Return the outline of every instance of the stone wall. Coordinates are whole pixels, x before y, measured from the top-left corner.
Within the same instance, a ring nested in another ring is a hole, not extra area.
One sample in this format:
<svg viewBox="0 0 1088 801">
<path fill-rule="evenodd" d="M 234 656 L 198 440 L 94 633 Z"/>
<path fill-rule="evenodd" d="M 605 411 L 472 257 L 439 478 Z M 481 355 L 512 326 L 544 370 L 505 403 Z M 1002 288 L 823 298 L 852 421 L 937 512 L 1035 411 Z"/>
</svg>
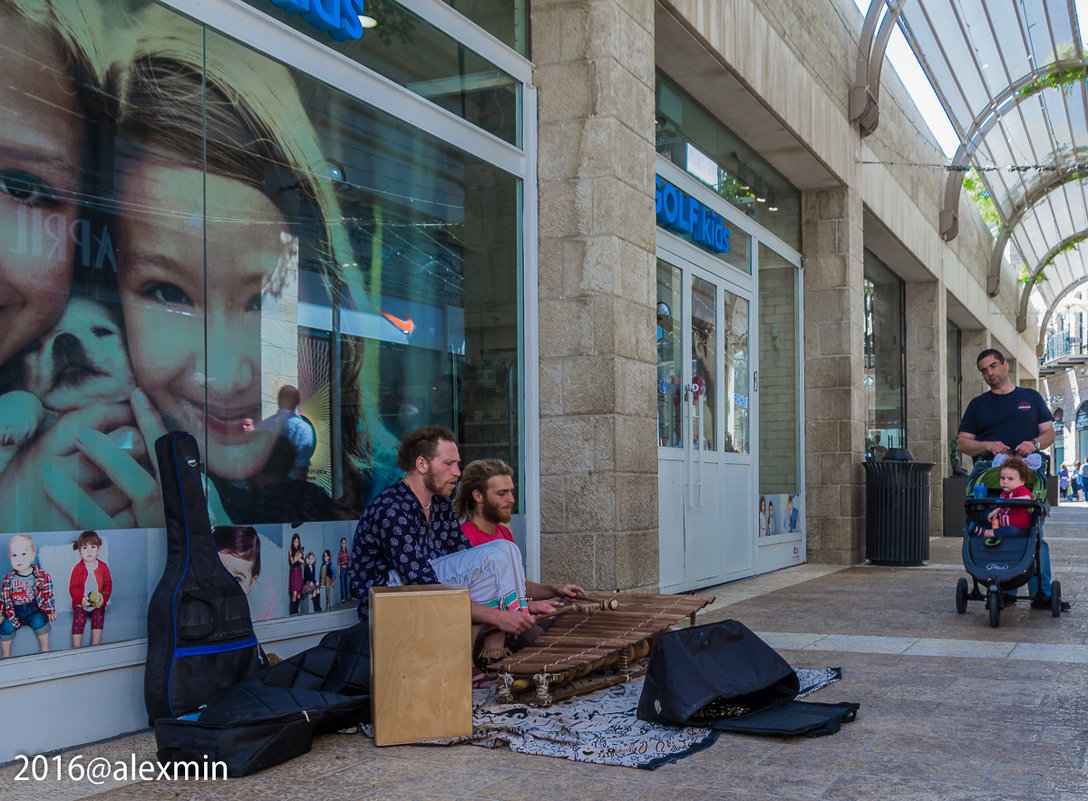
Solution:
<svg viewBox="0 0 1088 801">
<path fill-rule="evenodd" d="M 932 536 L 943 536 L 943 516 L 932 512 L 943 510 L 943 478 L 951 471 L 948 456 L 947 384 L 945 379 L 947 335 L 947 312 L 945 292 L 937 281 L 909 283 L 906 287 L 906 368 L 908 379 L 907 415 L 908 444 L 915 461 L 935 463 L 929 475 L 931 501 L 930 532 Z"/>
<path fill-rule="evenodd" d="M 535 0 L 531 5 L 532 53 L 539 96 L 539 234 L 541 465 L 541 560 L 543 580 L 567 579 L 592 588 L 655 589 L 658 578 L 655 307 L 654 128 L 654 0 Z"/>
<path fill-rule="evenodd" d="M 805 193 L 802 203 L 802 236 L 805 247 L 805 417 L 808 556 L 811 561 L 852 564 L 862 559 L 864 540 L 864 481 L 861 464 L 864 458 L 865 428 L 865 396 L 863 386 L 863 217 L 861 199 L 851 188 Z"/>
</svg>

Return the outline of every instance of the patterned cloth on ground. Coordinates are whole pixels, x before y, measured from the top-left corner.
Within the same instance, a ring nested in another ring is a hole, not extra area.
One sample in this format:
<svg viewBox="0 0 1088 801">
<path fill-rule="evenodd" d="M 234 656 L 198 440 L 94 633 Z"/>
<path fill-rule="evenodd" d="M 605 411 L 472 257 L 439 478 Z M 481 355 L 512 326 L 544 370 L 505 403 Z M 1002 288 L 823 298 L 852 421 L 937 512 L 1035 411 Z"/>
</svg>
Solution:
<svg viewBox="0 0 1088 801">
<path fill-rule="evenodd" d="M 692 727 L 676 728 L 637 720 L 635 713 L 644 680 L 639 677 L 628 682 L 562 701 L 542 709 L 523 704 L 498 704 L 492 688 L 473 691 L 473 734 L 469 737 L 438 741 L 427 745 L 445 745 L 463 743 L 493 748 L 506 744 L 514 752 L 557 757 L 582 762 L 652 769 L 705 749 L 715 742 L 720 733 L 712 729 Z M 841 668 L 796 669 L 801 689 L 796 697 L 803 697 L 841 678 Z M 368 736 L 372 736 L 372 727 L 368 723 L 359 729 Z"/>
</svg>

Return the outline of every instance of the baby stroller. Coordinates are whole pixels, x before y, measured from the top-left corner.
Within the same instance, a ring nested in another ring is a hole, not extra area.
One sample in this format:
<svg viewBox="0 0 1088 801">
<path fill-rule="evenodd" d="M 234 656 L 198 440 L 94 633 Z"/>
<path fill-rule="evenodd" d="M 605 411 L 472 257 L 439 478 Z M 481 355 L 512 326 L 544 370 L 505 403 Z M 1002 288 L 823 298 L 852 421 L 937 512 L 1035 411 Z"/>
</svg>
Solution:
<svg viewBox="0 0 1088 801">
<path fill-rule="evenodd" d="M 963 536 L 962 556 L 964 565 L 974 584 L 969 591 L 967 579 L 961 577 L 956 584 L 956 611 L 961 614 L 966 611 L 968 601 L 984 601 L 989 611 L 989 620 L 992 627 L 999 626 L 1001 610 L 1005 604 L 1019 600 L 1032 600 L 1032 596 L 1017 596 L 1015 591 L 1039 573 L 1040 547 L 1042 524 L 1047 513 L 1045 473 L 1033 471 L 1031 481 L 1026 485 L 1032 494 L 1031 498 L 999 498 L 1000 466 L 993 466 L 974 471 L 968 482 L 965 505 L 967 521 Z M 987 514 L 998 506 L 1009 508 L 1027 508 L 1031 516 L 1031 524 L 1026 534 L 1007 536 L 1007 530 L 990 532 Z M 1059 581 L 1052 581 L 1049 607 L 1054 617 L 1061 615 L 1061 589 Z M 1045 600 L 1040 581 L 1035 601 Z"/>
</svg>

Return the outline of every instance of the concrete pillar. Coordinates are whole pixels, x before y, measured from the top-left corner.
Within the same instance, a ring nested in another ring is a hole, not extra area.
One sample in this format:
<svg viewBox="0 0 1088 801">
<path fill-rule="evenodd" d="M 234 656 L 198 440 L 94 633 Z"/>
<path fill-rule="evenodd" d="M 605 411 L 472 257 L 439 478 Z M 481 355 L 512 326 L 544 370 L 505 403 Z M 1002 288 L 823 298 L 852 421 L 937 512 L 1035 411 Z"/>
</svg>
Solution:
<svg viewBox="0 0 1088 801">
<path fill-rule="evenodd" d="M 568 579 L 590 588 L 656 589 L 658 577 L 656 410 L 656 285 L 654 187 L 654 0 L 536 0 L 530 5 L 534 80 L 539 90 L 539 230 L 541 465 L 541 563 L 543 580 Z"/>
<path fill-rule="evenodd" d="M 962 357 L 961 368 L 963 376 L 962 397 L 964 407 L 960 411 L 960 416 L 972 398 L 983 392 L 988 391 L 989 387 L 980 376 L 977 365 L 977 357 L 980 352 L 991 347 L 991 337 L 989 331 L 982 329 L 961 330 L 962 350 Z"/>
<path fill-rule="evenodd" d="M 802 240 L 804 244 L 805 293 L 805 347 L 807 550 L 810 561 L 852 565 L 864 557 L 864 489 L 865 403 L 863 365 L 863 261 L 863 211 L 860 197 L 851 187 L 804 193 L 802 200 Z"/>
<path fill-rule="evenodd" d="M 916 461 L 932 462 L 936 465 L 930 472 L 930 528 L 932 536 L 943 536 L 943 489 L 942 478 L 950 472 L 947 406 L 947 384 L 945 372 L 947 340 L 947 309 L 945 288 L 937 281 L 907 283 L 905 287 L 906 325 L 907 439 L 908 445 Z"/>
</svg>

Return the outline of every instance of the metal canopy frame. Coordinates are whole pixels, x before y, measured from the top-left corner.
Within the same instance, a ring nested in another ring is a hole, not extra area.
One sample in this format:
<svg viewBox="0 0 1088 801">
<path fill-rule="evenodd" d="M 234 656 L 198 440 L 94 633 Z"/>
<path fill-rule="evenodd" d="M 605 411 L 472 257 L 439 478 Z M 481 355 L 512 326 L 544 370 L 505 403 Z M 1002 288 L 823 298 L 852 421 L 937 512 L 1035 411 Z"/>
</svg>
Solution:
<svg viewBox="0 0 1088 801">
<path fill-rule="evenodd" d="M 973 167 L 1000 223 L 988 269 L 987 291 L 992 298 L 1001 291 L 1001 270 L 1006 250 L 1022 261 L 1028 278 L 1019 298 L 1018 331 L 1026 330 L 1028 311 L 1034 308 L 1043 320 L 1042 338 L 1056 303 L 1088 279 L 1088 244 L 1083 257 L 1067 245 L 1085 240 L 1088 222 L 1088 64 L 1073 0 L 871 0 L 859 41 L 855 80 L 849 99 L 850 116 L 865 137 L 879 125 L 879 80 L 888 42 L 896 26 L 902 31 L 945 110 L 960 143 L 950 164 L 938 226 L 943 239 L 952 240 L 958 233 L 958 207 L 966 173 Z M 1045 269 L 1047 281 L 1038 280 Z"/>
</svg>

